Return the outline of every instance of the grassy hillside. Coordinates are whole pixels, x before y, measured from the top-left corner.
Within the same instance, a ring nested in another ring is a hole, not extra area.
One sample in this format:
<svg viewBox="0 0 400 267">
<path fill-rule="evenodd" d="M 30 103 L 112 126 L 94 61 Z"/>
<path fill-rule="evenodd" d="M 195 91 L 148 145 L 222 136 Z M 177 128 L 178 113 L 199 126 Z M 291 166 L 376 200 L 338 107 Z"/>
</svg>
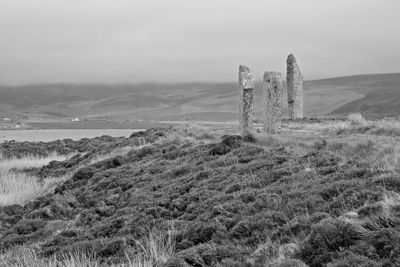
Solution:
<svg viewBox="0 0 400 267">
<path fill-rule="evenodd" d="M 360 116 L 355 115 L 346 120 L 307 120 L 285 123 L 282 134 L 267 137 L 257 133 L 255 138 L 243 139 L 235 134 L 237 130 L 234 126 L 222 125 L 198 128 L 188 127 L 153 129 L 133 134 L 130 138 L 114 138 L 105 136 L 93 139 L 55 141 L 50 143 L 28 143 L 8 142 L 1 145 L 3 157 L 12 158 L 35 154 L 45 156 L 55 152 L 69 157 L 65 160 L 58 159 L 42 167 L 10 170 L 29 175 L 42 189 L 32 200 L 17 197 L 24 194 L 17 186 L 7 189 L 15 198 L 15 204 L 8 203 L 0 209 L 0 266 L 68 266 L 72 262 L 83 262 L 88 266 L 195 266 L 398 266 L 400 262 L 400 220 L 399 153 L 400 123 L 393 121 L 367 121 Z M 139 146 L 139 137 L 146 140 L 146 146 Z M 5 188 L 1 179 L 0 188 Z"/>
<path fill-rule="evenodd" d="M 339 81 L 334 79 L 327 81 L 329 83 L 335 84 L 339 82 L 342 86 L 350 87 L 352 91 L 366 95 L 362 98 L 351 102 L 336 109 L 331 113 L 340 114 L 347 114 L 353 112 L 361 112 L 369 117 L 381 118 L 384 117 L 398 117 L 400 113 L 399 107 L 400 101 L 400 74 L 381 74 L 379 75 L 363 75 L 344 78 Z"/>
<path fill-rule="evenodd" d="M 40 117 L 44 114 L 47 119 L 52 118 L 75 117 L 98 118 L 125 120 L 165 120 L 169 121 L 180 120 L 219 121 L 236 120 L 239 98 L 237 83 L 187 83 L 185 84 L 144 84 L 96 85 L 62 84 L 30 85 L 18 87 L 8 87 L 0 86 L 0 116 L 24 118 Z M 370 117 L 398 116 L 399 110 L 399 102 L 400 74 L 380 74 L 376 75 L 362 75 L 310 81 L 305 81 L 305 116 L 310 117 L 316 117 L 337 115 L 342 116 L 355 111 L 364 113 Z M 256 110 L 259 117 L 262 113 L 262 84 L 256 82 Z"/>
</svg>

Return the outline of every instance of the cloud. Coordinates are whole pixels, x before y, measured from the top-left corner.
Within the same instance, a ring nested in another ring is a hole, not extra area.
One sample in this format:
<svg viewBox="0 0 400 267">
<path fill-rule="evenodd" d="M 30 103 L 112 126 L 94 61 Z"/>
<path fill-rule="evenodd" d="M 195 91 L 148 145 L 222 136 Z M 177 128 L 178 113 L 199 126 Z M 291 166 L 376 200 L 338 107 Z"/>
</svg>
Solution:
<svg viewBox="0 0 400 267">
<path fill-rule="evenodd" d="M 11 84 L 50 82 L 140 82 L 147 81 L 170 82 L 197 81 L 235 81 L 238 64 L 248 64 L 259 78 L 264 70 L 285 71 L 285 56 L 292 51 L 297 57 L 307 79 L 364 73 L 400 72 L 398 65 L 400 37 L 397 33 L 400 20 L 397 14 L 400 4 L 398 0 L 341 0 L 333 1 L 323 0 L 279 1 L 251 0 L 247 1 L 235 0 L 148 0 L 144 1 L 128 0 L 3 0 L 0 12 L 0 83 Z"/>
</svg>

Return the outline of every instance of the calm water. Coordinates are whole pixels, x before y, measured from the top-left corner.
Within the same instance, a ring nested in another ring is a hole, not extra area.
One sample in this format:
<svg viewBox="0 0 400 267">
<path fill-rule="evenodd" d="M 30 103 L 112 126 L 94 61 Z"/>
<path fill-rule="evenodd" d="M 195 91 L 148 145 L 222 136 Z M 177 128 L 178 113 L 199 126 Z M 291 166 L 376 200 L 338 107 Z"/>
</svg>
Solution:
<svg viewBox="0 0 400 267">
<path fill-rule="evenodd" d="M 140 129 L 77 129 L 63 129 L 61 130 L 0 130 L 0 142 L 8 141 L 12 140 L 19 141 L 43 141 L 43 142 L 69 138 L 73 140 L 78 140 L 84 138 L 91 138 L 104 135 L 107 135 L 115 137 L 125 136 L 126 137 L 130 136 L 134 132 L 142 130 Z"/>
</svg>

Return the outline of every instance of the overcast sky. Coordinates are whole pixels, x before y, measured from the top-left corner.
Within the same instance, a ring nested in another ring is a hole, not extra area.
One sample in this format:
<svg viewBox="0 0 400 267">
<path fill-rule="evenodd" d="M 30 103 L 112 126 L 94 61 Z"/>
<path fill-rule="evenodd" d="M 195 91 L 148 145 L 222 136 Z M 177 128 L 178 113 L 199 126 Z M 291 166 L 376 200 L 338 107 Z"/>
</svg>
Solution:
<svg viewBox="0 0 400 267">
<path fill-rule="evenodd" d="M 312 79 L 366 73 L 400 72 L 400 0 L 173 0 L 0 0 L 0 84 L 18 84 L 52 82 L 104 82 L 109 83 L 154 81 L 159 82 L 216 81 L 236 81 L 238 64 L 246 64 L 253 70 L 257 78 L 261 79 L 263 71 L 270 70 L 285 72 L 285 61 L 288 53 L 295 53 L 306 79 Z"/>
</svg>

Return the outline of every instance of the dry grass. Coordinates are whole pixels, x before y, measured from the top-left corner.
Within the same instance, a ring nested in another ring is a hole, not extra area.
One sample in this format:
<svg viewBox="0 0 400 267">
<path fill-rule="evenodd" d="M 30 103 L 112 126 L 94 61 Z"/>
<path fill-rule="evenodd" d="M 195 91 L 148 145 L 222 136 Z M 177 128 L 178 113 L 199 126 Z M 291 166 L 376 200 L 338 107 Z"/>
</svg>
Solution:
<svg viewBox="0 0 400 267">
<path fill-rule="evenodd" d="M 307 126 L 308 129 L 325 134 L 347 135 L 354 134 L 364 134 L 384 136 L 389 136 L 396 137 L 400 136 L 400 121 L 393 119 L 386 119 L 375 121 L 369 121 L 364 118 L 361 114 L 358 113 L 354 114 L 349 114 L 347 121 L 334 122 L 324 123 L 317 125 L 311 125 Z"/>
<path fill-rule="evenodd" d="M 174 143 L 178 145 L 183 145 L 188 143 L 197 144 L 201 142 L 210 142 L 217 138 L 217 134 L 213 131 L 208 131 L 194 126 L 186 125 L 182 125 L 184 126 L 176 127 L 176 132 L 170 132 L 165 136 L 160 138 L 153 143 L 160 145 L 167 143 Z"/>
<path fill-rule="evenodd" d="M 89 267 L 96 267 L 103 266 L 92 257 L 86 254 L 82 253 L 71 253 L 57 257 L 53 257 L 49 259 L 40 258 L 37 254 L 34 249 L 24 247 L 20 247 L 12 250 L 1 256 L 0 261 L 0 266 L 21 267 L 78 267 L 82 266 Z"/>
<path fill-rule="evenodd" d="M 400 194 L 392 191 L 387 190 L 384 194 L 382 199 L 379 203 L 382 207 L 385 215 L 386 215 L 387 219 L 390 215 L 391 211 L 395 208 L 400 206 Z"/>
<path fill-rule="evenodd" d="M 347 120 L 343 121 L 323 121 L 319 123 L 290 122 L 286 127 L 291 130 L 288 133 L 273 137 L 284 145 L 286 150 L 302 156 L 312 151 L 320 140 L 327 143 L 326 148 L 344 159 L 350 159 L 355 162 L 360 166 L 376 171 L 390 171 L 395 172 L 400 170 L 400 121 L 392 119 L 373 121 L 366 120 L 359 114 L 350 114 Z M 269 143 L 264 141 L 258 144 Z M 264 140 L 260 137 L 259 142 Z M 308 169 L 309 166 L 304 166 Z"/>
<path fill-rule="evenodd" d="M 352 126 L 365 126 L 367 123 L 366 119 L 359 113 L 352 113 L 348 115 L 348 120 Z"/>
<path fill-rule="evenodd" d="M 26 173 L 19 171 L 21 170 L 31 168 L 38 168 L 42 166 L 47 165 L 50 161 L 55 160 L 61 161 L 66 159 L 68 157 L 54 154 L 47 157 L 40 157 L 28 156 L 23 158 L 3 159 L 0 160 L 0 206 L 15 204 L 23 205 L 33 199 L 48 192 L 53 185 L 62 178 L 57 179 L 53 178 L 46 179 L 43 183 L 39 182 L 37 177 L 32 176 Z"/>
<path fill-rule="evenodd" d="M 21 158 L 14 158 L 10 159 L 2 158 L 0 160 L 0 206 L 15 204 L 23 205 L 35 198 L 48 193 L 55 188 L 57 184 L 66 180 L 72 175 L 68 174 L 62 177 L 48 177 L 43 181 L 39 182 L 37 177 L 32 176 L 20 171 L 20 170 L 32 168 L 39 168 L 46 165 L 52 160 L 62 161 L 68 158 L 68 156 L 60 155 L 54 153 L 47 157 L 41 157 L 29 156 Z M 125 146 L 127 147 L 118 148 L 107 154 L 102 155 L 98 155 L 85 165 L 95 164 L 94 163 L 121 155 L 122 156 L 126 154 L 134 148 L 130 146 Z"/>
<path fill-rule="evenodd" d="M 124 146 L 124 147 L 117 148 L 112 151 L 109 153 L 101 155 L 97 155 L 90 160 L 86 165 L 90 165 L 104 160 L 113 158 L 117 156 L 123 156 L 133 149 L 139 149 L 139 147 L 128 146 Z"/>
<path fill-rule="evenodd" d="M 263 266 L 269 267 L 270 266 L 307 266 L 300 261 L 296 261 L 297 264 L 288 264 L 291 260 L 294 261 L 293 258 L 295 254 L 299 251 L 300 241 L 296 242 L 299 244 L 292 243 L 282 244 L 278 244 L 274 243 L 270 240 L 267 240 L 267 242 L 260 244 L 247 260 L 248 263 L 252 265 Z"/>
<path fill-rule="evenodd" d="M 400 145 L 397 139 L 389 138 L 381 138 L 370 136 L 368 138 L 361 140 L 356 139 L 354 140 L 345 140 L 341 142 L 330 142 L 328 146 L 329 149 L 345 159 L 349 159 L 358 163 L 359 166 L 377 171 L 396 171 L 400 170 Z"/>
<path fill-rule="evenodd" d="M 0 254 L 0 266 L 19 267 L 92 267 L 101 267 L 105 266 L 118 267 L 149 267 L 160 266 L 168 261 L 175 252 L 175 242 L 169 233 L 166 235 L 154 230 L 144 242 L 137 242 L 137 247 L 141 248 L 139 252 L 135 249 L 128 247 L 125 250 L 126 259 L 125 263 L 115 264 L 102 263 L 97 259 L 95 255 L 89 255 L 88 253 L 80 252 L 73 252 L 54 256 L 50 258 L 41 258 L 34 248 L 22 247 L 16 247 L 9 251 L 3 254 Z"/>
<path fill-rule="evenodd" d="M 374 216 L 370 216 L 366 218 L 360 218 L 358 212 L 353 210 L 353 211 L 348 212 L 342 216 L 340 218 L 347 222 L 352 224 L 360 229 L 368 222 L 367 225 L 373 226 L 377 229 L 379 229 L 380 220 L 384 219 L 385 220 L 391 220 L 392 216 L 396 217 L 396 211 L 400 205 L 400 194 L 393 191 L 385 190 L 381 200 L 376 203 L 383 208 Z M 369 207 L 367 206 L 372 204 L 370 203 L 365 203 L 365 207 Z"/>
<path fill-rule="evenodd" d="M 46 157 L 27 156 L 22 158 L 4 158 L 0 157 L 0 170 L 4 170 L 17 169 L 22 170 L 20 169 L 35 168 L 41 167 L 48 164 L 51 160 L 62 161 L 69 157 L 64 155 L 59 155 L 55 153 L 53 153 Z"/>
<path fill-rule="evenodd" d="M 125 266 L 134 267 L 147 267 L 160 266 L 168 261 L 175 252 L 175 241 L 172 237 L 170 230 L 166 236 L 160 232 L 151 232 L 146 240 L 142 243 L 138 243 L 139 247 L 141 248 L 141 252 L 130 255 L 131 251 L 128 249 L 126 252 L 128 264 Z"/>
</svg>

